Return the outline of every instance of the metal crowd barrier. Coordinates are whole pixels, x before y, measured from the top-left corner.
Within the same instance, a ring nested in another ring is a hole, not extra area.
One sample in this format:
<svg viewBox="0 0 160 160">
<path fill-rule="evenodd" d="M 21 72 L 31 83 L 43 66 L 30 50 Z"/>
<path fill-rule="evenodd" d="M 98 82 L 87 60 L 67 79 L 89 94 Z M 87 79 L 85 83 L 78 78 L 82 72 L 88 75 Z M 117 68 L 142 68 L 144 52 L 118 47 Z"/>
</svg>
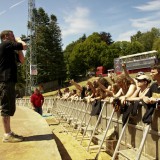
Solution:
<svg viewBox="0 0 160 160">
<path fill-rule="evenodd" d="M 117 142 L 121 133 L 123 128 L 122 121 L 122 116 L 119 112 L 115 112 L 112 106 L 109 102 L 105 102 L 100 114 L 96 116 L 92 116 L 90 115 L 92 108 L 91 103 L 88 103 L 81 100 L 65 100 L 56 98 L 51 96 L 52 97 L 46 97 L 43 105 L 43 109 L 44 113 L 50 113 L 57 118 L 62 119 L 67 123 L 73 127 L 72 132 L 76 130 L 75 139 L 79 140 L 80 135 L 80 143 L 82 144 L 83 139 L 87 136 L 89 140 L 89 143 L 86 149 L 89 151 L 93 148 L 90 146 L 91 140 L 96 144 L 97 142 L 98 154 L 102 148 L 108 153 L 112 156 L 115 155 L 114 150 L 115 152 Z M 132 149 L 132 151 L 140 146 L 145 126 L 141 120 L 146 110 L 145 107 L 139 108 L 138 116 L 134 119 L 130 119 L 125 129 L 123 136 L 121 137 L 120 148 L 119 150 L 127 150 L 128 155 Z M 148 129 L 147 134 L 143 148 L 143 152 L 142 153 L 143 157 L 139 158 L 137 159 L 148 160 L 160 160 L 160 110 L 155 110 L 153 117 L 153 121 L 149 130 L 149 126 Z M 30 102 L 29 98 L 25 98 L 21 99 L 17 99 L 16 104 L 23 107 L 27 107 L 31 108 Z M 123 160 L 122 155 L 118 154 L 118 158 Z"/>
</svg>

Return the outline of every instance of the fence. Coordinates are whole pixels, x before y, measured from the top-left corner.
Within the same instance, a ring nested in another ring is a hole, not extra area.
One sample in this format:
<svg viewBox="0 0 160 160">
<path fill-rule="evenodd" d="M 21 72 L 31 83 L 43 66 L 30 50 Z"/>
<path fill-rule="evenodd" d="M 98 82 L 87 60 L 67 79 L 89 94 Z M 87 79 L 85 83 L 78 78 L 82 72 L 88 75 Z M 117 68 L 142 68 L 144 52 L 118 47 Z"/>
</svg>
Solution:
<svg viewBox="0 0 160 160">
<path fill-rule="evenodd" d="M 83 129 L 89 137 L 93 136 L 92 133 L 95 128 L 96 135 L 101 135 L 106 129 L 107 124 L 111 119 L 111 123 L 109 127 L 109 130 L 115 133 L 116 132 L 115 136 L 111 138 L 111 136 L 104 144 L 108 153 L 112 156 L 115 148 L 116 143 L 120 134 L 122 130 L 122 115 L 118 112 L 114 112 L 112 119 L 111 115 L 113 111 L 113 107 L 109 102 L 105 102 L 103 110 L 100 116 L 96 115 L 91 116 L 92 107 L 91 103 L 87 103 L 83 101 L 77 100 L 66 100 L 56 99 L 53 97 L 46 97 L 43 106 L 43 110 L 46 114 L 47 112 L 55 114 L 59 118 L 63 117 L 70 124 L 78 126 L 76 130 Z M 141 120 L 146 110 L 144 106 L 143 108 L 139 108 L 138 115 L 136 118 L 130 118 L 126 129 L 120 145 L 120 149 L 127 149 L 138 148 L 141 142 L 144 130 L 145 125 Z M 153 117 L 151 126 L 147 135 L 145 143 L 143 149 L 143 155 L 151 160 L 159 160 L 160 158 L 160 110 L 155 110 Z M 20 106 L 32 108 L 31 107 L 29 98 L 24 98 L 22 99 L 17 99 L 16 104 Z M 112 143 L 112 148 L 108 144 Z M 99 118 L 99 122 L 97 123 L 98 118 Z M 121 156 L 118 157 L 122 160 Z M 89 128 L 93 128 L 91 131 Z M 76 136 L 77 138 L 78 132 Z M 88 129 L 87 127 L 88 124 Z M 83 141 L 83 136 L 82 139 Z"/>
</svg>

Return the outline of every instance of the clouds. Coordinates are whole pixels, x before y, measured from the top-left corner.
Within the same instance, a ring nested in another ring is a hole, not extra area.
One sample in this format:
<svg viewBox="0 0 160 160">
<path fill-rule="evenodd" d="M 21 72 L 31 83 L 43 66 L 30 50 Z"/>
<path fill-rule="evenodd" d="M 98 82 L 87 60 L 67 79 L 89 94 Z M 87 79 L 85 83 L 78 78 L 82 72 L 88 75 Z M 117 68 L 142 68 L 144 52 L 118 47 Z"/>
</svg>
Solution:
<svg viewBox="0 0 160 160">
<path fill-rule="evenodd" d="M 25 1 L 26 0 L 23 0 L 9 7 L 9 9 L 11 9 L 19 5 Z"/>
<path fill-rule="evenodd" d="M 68 35 L 73 35 L 83 33 L 85 33 L 90 30 L 91 27 L 94 27 L 94 23 L 90 18 L 90 10 L 88 8 L 84 7 L 78 7 L 78 5 L 75 9 L 69 12 L 65 13 L 64 19 L 64 23 L 65 22 L 63 27 L 62 28 L 62 36 L 65 37 L 70 36 Z"/>
<path fill-rule="evenodd" d="M 153 0 L 143 5 L 137 6 L 135 8 L 142 11 L 156 11 L 160 10 L 160 1 L 158 0 Z"/>
<path fill-rule="evenodd" d="M 130 37 L 135 34 L 136 34 L 136 30 L 132 30 L 119 34 L 118 38 L 115 40 L 120 41 L 130 41 Z"/>
<path fill-rule="evenodd" d="M 2 14 L 6 13 L 6 10 L 4 10 L 0 12 L 0 15 L 4 15 Z"/>
<path fill-rule="evenodd" d="M 9 9 L 11 9 L 19 5 L 25 1 L 26 0 L 23 0 L 9 7 Z M 7 11 L 8 10 L 4 10 L 0 12 L 0 16 L 6 13 Z"/>
<path fill-rule="evenodd" d="M 137 6 L 135 8 L 143 12 L 149 12 L 147 13 L 151 16 L 135 19 L 130 19 L 131 22 L 133 27 L 138 28 L 143 30 L 144 28 L 144 30 L 149 29 L 153 27 L 158 27 L 160 26 L 159 24 L 160 14 L 159 10 L 160 12 L 160 1 L 158 0 L 154 0 L 152 1 L 151 1 L 143 5 Z M 151 14 L 151 15 L 149 14 L 150 12 Z"/>
<path fill-rule="evenodd" d="M 111 33 L 114 41 L 119 40 L 129 40 L 131 36 L 137 33 L 137 31 L 145 32 L 149 30 L 153 27 L 160 28 L 160 22 L 159 24 L 160 14 L 160 0 L 143 0 L 131 1 L 118 0 L 114 1 L 106 0 L 101 0 L 101 4 L 96 0 L 92 0 L 92 2 L 84 0 L 73 0 L 49 1 L 39 0 L 35 2 L 37 6 L 45 8 L 46 12 L 51 13 L 56 15 L 58 20 L 58 24 L 61 30 L 62 36 L 62 40 L 65 46 L 71 42 L 76 40 L 84 34 L 87 36 L 95 32 L 102 32 L 102 31 Z M 26 25 L 28 16 L 27 9 L 27 0 L 11 0 L 3 1 L 3 5 L 0 6 L 0 29 L 7 28 L 11 27 L 16 29 L 19 36 L 27 31 Z M 14 19 L 20 19 L 21 16 L 21 21 L 13 22 Z M 6 21 L 6 19 L 10 19 L 10 21 Z"/>
<path fill-rule="evenodd" d="M 147 17 L 136 19 L 130 19 L 131 22 L 133 27 L 138 28 L 140 30 L 147 30 L 153 27 L 157 27 L 157 29 L 160 25 L 159 23 L 160 15 L 154 15 L 156 16 Z"/>
<path fill-rule="evenodd" d="M 148 2 L 144 3 L 143 4 L 141 0 L 136 6 L 137 3 L 133 3 L 131 6 L 131 3 L 125 3 L 126 7 L 122 9 L 117 3 L 111 7 L 107 8 L 103 7 L 102 6 L 100 12 L 94 12 L 91 8 L 91 6 L 89 10 L 89 6 L 81 7 L 77 5 L 75 5 L 74 9 L 70 10 L 69 12 L 65 12 L 65 14 L 63 18 L 64 20 L 63 24 L 61 24 L 62 34 L 63 40 L 70 39 L 81 34 L 86 33 L 84 34 L 89 34 L 95 31 L 100 31 L 103 29 L 104 31 L 113 33 L 113 34 L 117 36 L 112 36 L 116 39 L 114 40 L 119 40 L 123 41 L 124 40 L 129 41 L 131 36 L 137 33 L 137 31 L 145 32 L 150 29 L 154 27 L 159 28 L 160 26 L 159 20 L 160 18 L 160 0 L 148 0 Z M 132 9 L 132 14 L 127 14 L 127 11 L 131 11 Z M 94 17 L 94 14 L 97 14 L 96 17 Z M 99 18 L 97 15 L 100 13 Z M 125 4 L 120 4 L 123 6 Z"/>
<path fill-rule="evenodd" d="M 160 26 L 159 20 L 160 18 L 160 1 L 158 0 L 153 0 L 138 6 L 132 7 L 136 9 L 135 13 L 136 12 L 140 11 L 141 13 L 141 18 L 129 18 L 130 24 L 132 29 L 120 34 L 118 38 L 120 40 L 128 40 L 127 36 L 132 36 L 132 35 L 137 33 L 137 31 L 146 32 L 148 30 L 149 30 L 154 27 L 159 28 Z M 144 13 L 146 14 L 143 14 Z"/>
</svg>

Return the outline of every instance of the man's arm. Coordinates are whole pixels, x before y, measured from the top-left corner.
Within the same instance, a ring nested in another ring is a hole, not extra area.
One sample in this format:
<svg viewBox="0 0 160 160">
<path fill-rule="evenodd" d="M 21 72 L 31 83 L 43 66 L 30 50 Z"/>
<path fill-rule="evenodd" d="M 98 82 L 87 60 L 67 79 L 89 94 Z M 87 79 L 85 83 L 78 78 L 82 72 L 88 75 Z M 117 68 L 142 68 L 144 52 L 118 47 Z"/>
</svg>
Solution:
<svg viewBox="0 0 160 160">
<path fill-rule="evenodd" d="M 25 59 L 24 55 L 21 49 L 20 51 L 19 49 L 18 54 L 18 58 L 22 65 L 24 63 Z"/>
<path fill-rule="evenodd" d="M 143 98 L 143 101 L 147 104 L 153 104 L 157 102 L 157 98 L 151 97 L 150 98 L 146 96 Z"/>
<path fill-rule="evenodd" d="M 147 104 L 151 104 L 156 103 L 157 99 L 158 98 L 154 98 L 152 95 L 153 92 L 155 87 L 155 83 L 153 83 L 150 87 L 150 88 L 146 94 L 143 98 L 143 101 Z"/>
<path fill-rule="evenodd" d="M 131 77 L 130 76 L 127 70 L 126 65 L 127 64 L 123 63 L 122 64 L 123 71 L 126 77 L 131 83 L 135 84 L 135 82 L 133 78 Z"/>
<path fill-rule="evenodd" d="M 83 89 L 80 85 L 73 80 L 70 80 L 70 83 L 75 86 L 78 90 L 82 91 Z"/>
</svg>

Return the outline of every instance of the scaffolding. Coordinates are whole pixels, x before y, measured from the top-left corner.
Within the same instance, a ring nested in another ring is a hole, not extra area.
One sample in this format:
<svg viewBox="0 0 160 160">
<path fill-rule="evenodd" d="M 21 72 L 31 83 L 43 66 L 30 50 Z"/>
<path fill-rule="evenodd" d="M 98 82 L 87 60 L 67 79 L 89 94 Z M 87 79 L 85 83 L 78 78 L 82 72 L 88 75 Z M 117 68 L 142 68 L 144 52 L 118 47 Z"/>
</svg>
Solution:
<svg viewBox="0 0 160 160">
<path fill-rule="evenodd" d="M 28 53 L 26 60 L 26 82 L 25 95 L 29 95 L 31 94 L 33 89 L 37 84 L 37 58 L 36 53 L 35 36 L 36 36 L 35 19 L 34 12 L 33 12 L 35 8 L 35 0 L 28 0 L 28 29 L 27 36 L 29 39 L 28 44 L 29 42 L 28 49 Z"/>
</svg>

